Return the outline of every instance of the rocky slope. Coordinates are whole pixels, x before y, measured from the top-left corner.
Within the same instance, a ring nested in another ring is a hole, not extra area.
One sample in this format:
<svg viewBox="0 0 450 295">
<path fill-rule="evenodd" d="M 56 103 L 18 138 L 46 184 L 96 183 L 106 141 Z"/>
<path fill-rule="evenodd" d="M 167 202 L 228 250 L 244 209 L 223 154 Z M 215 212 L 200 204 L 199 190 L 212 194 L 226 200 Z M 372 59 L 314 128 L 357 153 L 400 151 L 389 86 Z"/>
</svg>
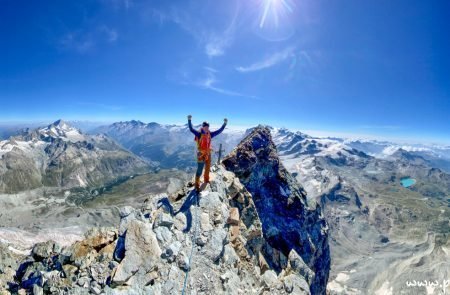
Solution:
<svg viewBox="0 0 450 295">
<path fill-rule="evenodd" d="M 131 153 L 122 148 L 111 139 L 105 136 L 89 136 L 59 120 L 49 126 L 32 130 L 25 130 L 22 134 L 0 142 L 0 193 L 15 193 L 41 187 L 58 187 L 62 188 L 83 187 L 97 187 L 120 178 L 146 172 L 150 169 L 148 164 Z"/>
<path fill-rule="evenodd" d="M 21 294 L 28 292 L 35 294 L 134 294 L 180 294 L 183 289 L 186 275 L 186 289 L 189 294 L 322 294 L 325 289 L 329 263 L 327 226 L 320 213 L 320 208 L 309 205 L 302 189 L 280 164 L 266 129 L 261 128 L 250 134 L 224 162 L 229 167 L 231 162 L 238 176 L 221 166 L 213 166 L 210 184 L 199 194 L 193 192 L 191 182 L 173 195 L 157 195 L 146 200 L 141 208 L 123 207 L 120 211 L 120 222 L 117 228 L 94 228 L 85 234 L 85 238 L 69 246 L 62 247 L 52 241 L 36 244 L 30 254 L 15 250 L 14 245 L 3 246 L 0 263 L 0 288 Z M 253 179 L 265 184 L 258 191 L 248 179 Z M 240 162 L 232 161 L 237 153 Z M 260 168 L 266 169 L 267 173 L 262 175 Z M 266 143 L 261 145 L 249 145 L 249 143 Z M 275 212 L 268 210 L 284 210 Z"/>
</svg>

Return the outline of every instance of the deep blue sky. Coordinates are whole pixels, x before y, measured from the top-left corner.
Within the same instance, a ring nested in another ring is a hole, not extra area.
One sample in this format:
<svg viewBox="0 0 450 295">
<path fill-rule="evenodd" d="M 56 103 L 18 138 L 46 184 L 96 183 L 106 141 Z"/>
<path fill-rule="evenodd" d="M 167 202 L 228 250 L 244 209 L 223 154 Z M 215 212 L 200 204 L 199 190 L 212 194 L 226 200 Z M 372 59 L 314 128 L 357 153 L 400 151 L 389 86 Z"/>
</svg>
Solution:
<svg viewBox="0 0 450 295">
<path fill-rule="evenodd" d="M 181 123 L 190 112 L 198 122 L 205 119 L 219 123 L 227 116 L 231 124 L 250 125 L 262 123 L 302 130 L 322 130 L 450 142 L 450 1 L 396 0 L 365 1 L 357 0 L 328 1 L 268 0 L 170 0 L 150 1 L 120 0 L 34 1 L 2 0 L 0 4 L 0 121 L 51 120 L 59 118 L 109 121 L 135 119 L 168 123 Z"/>
</svg>

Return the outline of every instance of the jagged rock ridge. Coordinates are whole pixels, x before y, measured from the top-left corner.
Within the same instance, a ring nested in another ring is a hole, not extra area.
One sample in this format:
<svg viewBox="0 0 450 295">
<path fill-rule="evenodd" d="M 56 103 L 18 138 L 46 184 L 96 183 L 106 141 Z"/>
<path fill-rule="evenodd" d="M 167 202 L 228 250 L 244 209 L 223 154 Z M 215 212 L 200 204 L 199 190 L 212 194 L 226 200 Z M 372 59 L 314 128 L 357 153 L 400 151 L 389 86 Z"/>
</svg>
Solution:
<svg viewBox="0 0 450 295">
<path fill-rule="evenodd" d="M 272 249 L 280 251 L 283 255 L 288 255 L 294 249 L 309 268 L 307 278 L 313 294 L 324 294 L 330 267 L 330 255 L 328 243 L 328 226 L 321 212 L 321 208 L 312 200 L 308 203 L 305 190 L 283 166 L 278 156 L 276 147 L 271 138 L 270 129 L 266 127 L 261 126 L 254 129 L 247 135 L 233 152 L 224 159 L 223 163 L 228 170 L 233 171 L 252 195 L 263 226 L 264 237 L 268 241 L 271 248 L 264 249 L 265 255 L 271 257 L 269 261 L 275 269 L 279 271 L 283 268 L 283 264 Z"/>
</svg>

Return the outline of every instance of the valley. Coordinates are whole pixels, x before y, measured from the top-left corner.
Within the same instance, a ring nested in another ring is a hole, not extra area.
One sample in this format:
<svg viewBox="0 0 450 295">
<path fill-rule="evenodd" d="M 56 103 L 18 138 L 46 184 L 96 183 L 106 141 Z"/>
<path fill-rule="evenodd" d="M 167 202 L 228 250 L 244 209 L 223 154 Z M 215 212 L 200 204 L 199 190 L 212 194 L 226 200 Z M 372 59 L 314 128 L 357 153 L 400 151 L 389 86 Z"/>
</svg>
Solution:
<svg viewBox="0 0 450 295">
<path fill-rule="evenodd" d="M 123 180 L 117 183 L 112 183 L 107 186 L 88 190 L 84 188 L 75 188 L 68 190 L 62 190 L 58 188 L 42 188 L 15 194 L 0 194 L 1 221 L 0 232 L 0 241 L 11 245 L 16 249 L 23 251 L 29 249 L 33 244 L 50 238 L 63 244 L 66 242 L 66 234 L 70 236 L 70 241 L 79 240 L 90 227 L 113 226 L 117 223 L 117 213 L 119 208 L 127 205 L 138 206 L 151 196 L 166 193 L 172 193 L 178 190 L 187 180 L 189 176 L 183 171 L 161 170 L 157 173 L 150 173 Z"/>
</svg>

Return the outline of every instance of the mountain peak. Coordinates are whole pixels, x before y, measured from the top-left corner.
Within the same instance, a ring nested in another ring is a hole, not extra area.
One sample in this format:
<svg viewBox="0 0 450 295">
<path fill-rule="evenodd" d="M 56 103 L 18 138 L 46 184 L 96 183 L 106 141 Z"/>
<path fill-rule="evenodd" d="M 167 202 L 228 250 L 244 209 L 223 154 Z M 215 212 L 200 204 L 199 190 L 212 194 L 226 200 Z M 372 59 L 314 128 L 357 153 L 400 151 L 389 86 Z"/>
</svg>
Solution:
<svg viewBox="0 0 450 295">
<path fill-rule="evenodd" d="M 50 129 L 53 127 L 60 130 L 68 130 L 66 131 L 73 130 L 77 130 L 76 128 L 72 126 L 68 123 L 62 119 L 59 119 L 57 120 L 51 124 L 46 127 Z"/>
<path fill-rule="evenodd" d="M 66 123 L 63 119 L 59 119 L 57 120 L 50 125 L 58 126 L 62 126 L 66 124 Z"/>
<path fill-rule="evenodd" d="M 74 142 L 81 141 L 85 140 L 85 138 L 81 131 L 65 122 L 64 120 L 60 119 L 45 127 L 38 130 L 39 135 L 44 139 L 50 139 L 48 138 L 57 139 L 61 139 L 65 141 L 69 141 Z"/>
<path fill-rule="evenodd" d="M 122 121 L 114 123 L 110 126 L 112 126 L 116 128 L 126 129 L 135 128 L 147 127 L 147 124 L 141 121 L 137 120 L 133 120 L 129 121 Z"/>
<path fill-rule="evenodd" d="M 252 195 L 259 216 L 262 222 L 263 233 L 270 246 L 288 257 L 294 253 L 298 254 L 309 272 L 313 274 L 308 282 L 311 286 L 311 294 L 325 294 L 325 287 L 328 280 L 330 265 L 330 254 L 328 244 L 328 226 L 318 204 L 308 204 L 305 190 L 285 168 L 279 158 L 276 147 L 272 139 L 270 127 L 259 125 L 253 129 L 229 155 L 225 157 L 222 163 L 229 171 L 234 172 L 241 182 Z M 274 269 L 282 269 L 282 265 L 275 259 L 267 261 Z M 270 257 L 269 253 L 264 253 Z"/>
<path fill-rule="evenodd" d="M 137 126 L 141 126 L 146 125 L 146 124 L 139 120 L 132 120 L 128 122 L 131 124 Z"/>
</svg>

